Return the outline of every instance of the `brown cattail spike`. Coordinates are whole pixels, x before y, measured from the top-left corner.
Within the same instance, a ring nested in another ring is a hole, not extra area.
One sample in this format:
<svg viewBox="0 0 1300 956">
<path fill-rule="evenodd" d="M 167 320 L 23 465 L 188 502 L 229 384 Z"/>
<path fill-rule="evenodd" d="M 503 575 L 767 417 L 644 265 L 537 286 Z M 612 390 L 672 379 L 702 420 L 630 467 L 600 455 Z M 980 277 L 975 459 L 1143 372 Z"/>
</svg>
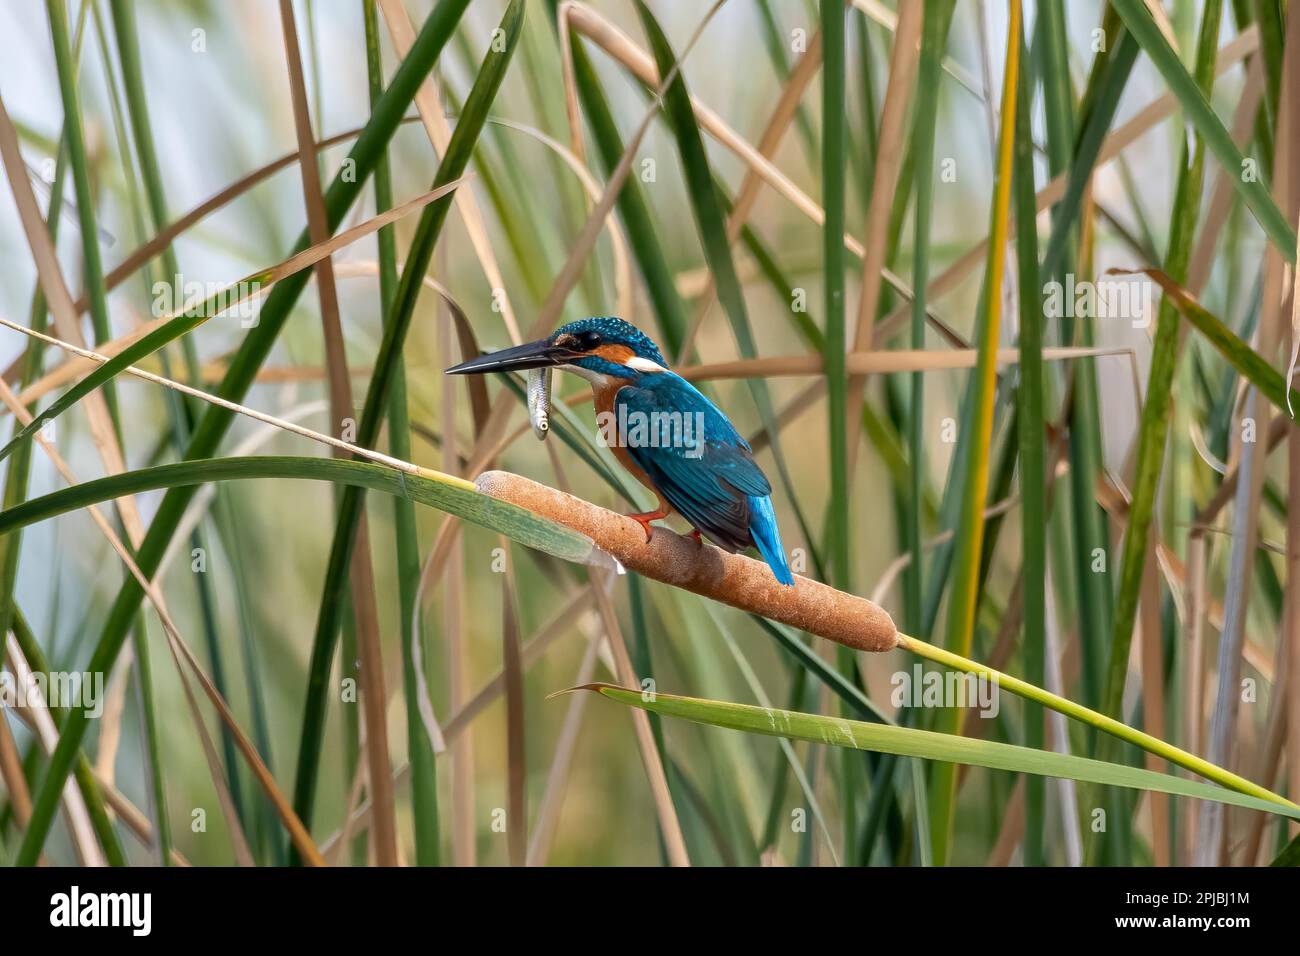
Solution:
<svg viewBox="0 0 1300 956">
<path fill-rule="evenodd" d="M 778 584 L 767 564 L 741 555 L 731 554 L 657 526 L 648 544 L 643 529 L 636 521 L 528 479 L 503 471 L 488 471 L 478 477 L 476 484 L 480 492 L 515 504 L 591 538 L 596 547 L 610 554 L 626 569 L 859 650 L 879 652 L 898 647 L 899 635 L 889 614 L 873 602 L 798 575 L 793 588 Z"/>
</svg>

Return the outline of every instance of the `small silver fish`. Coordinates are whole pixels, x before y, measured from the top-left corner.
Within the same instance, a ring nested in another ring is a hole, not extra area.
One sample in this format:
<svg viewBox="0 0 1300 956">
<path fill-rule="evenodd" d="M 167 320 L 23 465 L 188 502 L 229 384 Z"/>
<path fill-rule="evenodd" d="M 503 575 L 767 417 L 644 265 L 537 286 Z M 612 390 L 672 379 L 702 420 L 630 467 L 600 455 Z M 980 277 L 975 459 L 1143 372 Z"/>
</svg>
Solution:
<svg viewBox="0 0 1300 956">
<path fill-rule="evenodd" d="M 549 431 L 552 369 L 548 367 L 529 369 L 527 377 L 527 399 L 531 426 L 534 434 L 538 440 L 544 441 Z"/>
</svg>

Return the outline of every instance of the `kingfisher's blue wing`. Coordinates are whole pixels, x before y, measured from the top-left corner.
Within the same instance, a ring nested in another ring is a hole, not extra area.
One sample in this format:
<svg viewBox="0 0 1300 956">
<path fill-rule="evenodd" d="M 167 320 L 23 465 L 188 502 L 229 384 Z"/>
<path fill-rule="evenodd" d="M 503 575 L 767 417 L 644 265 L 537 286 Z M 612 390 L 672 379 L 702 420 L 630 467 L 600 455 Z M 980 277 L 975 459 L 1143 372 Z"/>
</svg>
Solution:
<svg viewBox="0 0 1300 956">
<path fill-rule="evenodd" d="M 725 415 L 692 385 L 671 372 L 641 377 L 637 384 L 621 387 L 614 399 L 615 413 L 635 425 L 638 420 L 651 422 L 649 442 L 637 440 L 633 426 L 623 438 L 627 452 L 643 468 L 670 505 L 705 536 L 728 551 L 737 551 L 752 545 L 750 497 L 767 497 L 771 490 L 768 480 L 754 460 L 750 446 L 737 432 Z"/>
</svg>

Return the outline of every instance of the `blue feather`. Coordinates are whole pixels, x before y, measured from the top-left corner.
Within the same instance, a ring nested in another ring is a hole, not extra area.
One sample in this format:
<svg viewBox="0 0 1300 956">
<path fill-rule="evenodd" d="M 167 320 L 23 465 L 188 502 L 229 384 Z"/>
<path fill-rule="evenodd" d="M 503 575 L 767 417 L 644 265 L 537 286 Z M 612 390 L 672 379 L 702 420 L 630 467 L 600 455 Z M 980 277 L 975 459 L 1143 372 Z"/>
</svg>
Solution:
<svg viewBox="0 0 1300 956">
<path fill-rule="evenodd" d="M 780 583 L 790 586 L 794 581 L 785 557 L 770 494 L 771 485 L 754 459 L 749 445 L 715 404 L 677 374 L 667 371 L 640 374 L 617 390 L 613 402 L 617 410 L 649 416 L 666 412 L 700 417 L 703 440 L 691 445 L 671 441 L 642 445 L 628 441 L 626 449 L 668 503 L 709 540 L 732 553 L 753 545 L 758 549 Z"/>
<path fill-rule="evenodd" d="M 784 585 L 793 586 L 794 580 L 787 563 L 778 528 L 771 498 L 767 496 L 749 496 L 750 532 L 756 546 L 771 568 L 778 582 Z"/>
</svg>

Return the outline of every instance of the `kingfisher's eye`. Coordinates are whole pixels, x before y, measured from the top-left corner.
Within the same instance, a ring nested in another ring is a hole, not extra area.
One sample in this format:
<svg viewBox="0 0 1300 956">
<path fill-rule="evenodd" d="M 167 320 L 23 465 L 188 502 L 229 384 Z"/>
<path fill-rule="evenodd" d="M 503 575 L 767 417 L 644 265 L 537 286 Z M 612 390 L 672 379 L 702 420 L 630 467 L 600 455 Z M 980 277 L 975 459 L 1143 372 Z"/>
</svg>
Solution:
<svg viewBox="0 0 1300 956">
<path fill-rule="evenodd" d="M 592 351 L 602 344 L 603 340 L 600 334 L 594 331 L 584 331 L 577 336 L 578 341 L 580 346 L 583 351 Z"/>
</svg>

